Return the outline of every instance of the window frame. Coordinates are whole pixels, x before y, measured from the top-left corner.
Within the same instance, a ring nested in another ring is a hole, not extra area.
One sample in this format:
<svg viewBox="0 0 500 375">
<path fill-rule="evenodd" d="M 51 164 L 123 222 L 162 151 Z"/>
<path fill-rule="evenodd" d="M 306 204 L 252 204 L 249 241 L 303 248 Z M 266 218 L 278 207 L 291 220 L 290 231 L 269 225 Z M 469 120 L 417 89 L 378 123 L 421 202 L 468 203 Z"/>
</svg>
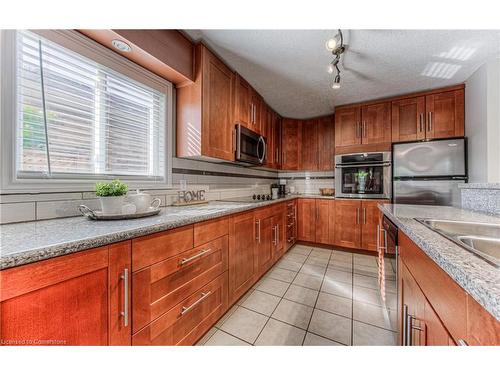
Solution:
<svg viewBox="0 0 500 375">
<path fill-rule="evenodd" d="M 28 178 L 18 178 L 16 168 L 16 148 L 17 106 L 16 73 L 17 69 L 16 52 L 16 30 L 0 30 L 0 92 L 1 96 L 0 111 L 0 154 L 1 158 L 0 167 L 0 193 L 24 193 L 93 191 L 95 182 L 116 178 L 120 178 L 132 188 L 144 188 L 163 189 L 172 187 L 173 124 L 174 118 L 174 89 L 172 83 L 158 76 L 118 54 L 73 30 L 28 30 L 31 32 L 62 46 L 111 69 L 133 80 L 162 92 L 165 96 L 165 124 L 164 178 L 160 180 L 146 179 L 139 177 L 106 175 L 87 178 L 46 178 L 42 177 Z"/>
</svg>

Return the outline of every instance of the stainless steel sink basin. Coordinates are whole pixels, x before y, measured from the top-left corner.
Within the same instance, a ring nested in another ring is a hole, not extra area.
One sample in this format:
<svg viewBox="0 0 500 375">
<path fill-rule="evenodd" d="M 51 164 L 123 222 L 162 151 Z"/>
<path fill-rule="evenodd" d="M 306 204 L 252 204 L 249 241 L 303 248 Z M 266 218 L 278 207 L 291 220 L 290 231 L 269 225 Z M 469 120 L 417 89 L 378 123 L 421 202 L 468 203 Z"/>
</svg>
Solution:
<svg viewBox="0 0 500 375">
<path fill-rule="evenodd" d="M 463 248 L 473 253 L 498 268 L 500 268 L 500 224 L 446 220 L 430 219 L 415 219 L 431 229 L 447 238 Z"/>
</svg>

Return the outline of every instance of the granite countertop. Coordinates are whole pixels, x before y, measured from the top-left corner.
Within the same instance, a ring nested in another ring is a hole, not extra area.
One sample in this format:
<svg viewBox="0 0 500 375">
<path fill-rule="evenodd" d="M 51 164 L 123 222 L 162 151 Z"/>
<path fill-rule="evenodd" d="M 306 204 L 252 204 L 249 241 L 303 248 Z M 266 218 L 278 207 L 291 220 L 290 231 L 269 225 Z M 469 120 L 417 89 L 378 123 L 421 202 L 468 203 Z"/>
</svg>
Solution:
<svg viewBox="0 0 500 375">
<path fill-rule="evenodd" d="M 496 217 L 453 207 L 388 204 L 380 204 L 379 207 L 383 213 L 397 225 L 399 229 L 411 239 L 437 264 L 468 293 L 489 312 L 500 321 L 500 270 L 472 253 L 464 249 L 418 222 L 414 218 L 448 219 L 450 220 L 495 223 L 500 224 L 500 217 Z"/>
<path fill-rule="evenodd" d="M 317 195 L 310 195 L 294 194 L 277 200 L 253 202 L 234 202 L 212 201 L 207 204 L 196 206 L 162 208 L 159 215 L 140 219 L 109 221 L 93 221 L 83 217 L 57 219 L 0 225 L 0 270 L 72 253 L 170 229 L 223 216 L 298 198 L 334 198 Z"/>
</svg>

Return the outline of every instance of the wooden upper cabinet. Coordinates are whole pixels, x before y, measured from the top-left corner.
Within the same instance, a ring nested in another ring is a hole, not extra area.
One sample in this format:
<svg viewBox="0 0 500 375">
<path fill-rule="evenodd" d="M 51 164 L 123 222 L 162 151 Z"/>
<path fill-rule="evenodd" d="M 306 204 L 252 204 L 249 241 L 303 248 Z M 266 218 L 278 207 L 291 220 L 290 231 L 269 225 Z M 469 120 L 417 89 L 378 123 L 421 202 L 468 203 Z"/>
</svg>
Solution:
<svg viewBox="0 0 500 375">
<path fill-rule="evenodd" d="M 361 227 L 360 222 L 361 200 L 346 200 L 340 199 L 335 201 L 335 244 L 341 246 L 351 248 L 360 248 L 361 244 Z"/>
<path fill-rule="evenodd" d="M 301 133 L 301 137 L 302 141 L 301 146 L 301 157 L 299 163 L 299 169 L 304 170 L 313 171 L 318 169 L 319 154 L 318 143 L 319 145 L 318 132 L 318 119 L 313 119 L 309 120 L 302 121 Z"/>
<path fill-rule="evenodd" d="M 234 147 L 233 143 L 234 123 L 234 97 L 233 93 L 234 87 L 234 73 L 220 60 L 202 44 L 198 44 L 195 49 L 195 82 L 177 89 L 177 157 L 197 157 L 202 156 L 231 161 L 234 161 Z"/>
<path fill-rule="evenodd" d="M 420 96 L 420 97 L 398 100 L 392 102 L 392 141 L 394 142 L 411 141 L 420 140 L 425 138 L 425 96 Z"/>
<path fill-rule="evenodd" d="M 248 128 L 250 127 L 251 105 L 250 101 L 252 89 L 248 82 L 243 79 L 239 74 L 235 74 L 234 107 L 235 109 L 234 116 L 235 124 L 240 124 Z"/>
<path fill-rule="evenodd" d="M 335 111 L 335 146 L 337 147 L 357 145 L 361 145 L 361 114 L 359 106 L 352 106 L 354 107 L 340 108 Z"/>
<path fill-rule="evenodd" d="M 318 170 L 323 171 L 330 171 L 334 170 L 334 120 L 333 116 L 326 116 L 319 119 L 318 122 Z"/>
<path fill-rule="evenodd" d="M 302 136 L 301 131 L 301 121 L 292 119 L 283 119 L 282 124 L 282 170 L 299 170 L 300 154 L 301 140 Z"/>
<path fill-rule="evenodd" d="M 258 92 L 253 89 L 252 88 L 250 96 L 250 102 L 252 110 L 250 121 L 250 129 L 260 134 L 262 134 L 263 129 L 262 129 L 261 106 L 264 105 L 263 101 L 261 97 Z"/>
<path fill-rule="evenodd" d="M 282 121 L 280 117 L 277 113 L 273 112 L 272 124 L 273 138 L 273 166 L 277 169 L 281 169 L 282 157 L 281 147 L 282 143 L 282 139 L 281 135 L 282 135 L 281 125 Z"/>
<path fill-rule="evenodd" d="M 313 242 L 315 242 L 316 236 L 316 199 L 303 199 L 298 199 L 297 208 L 298 235 L 297 233 L 298 240 Z"/>
<path fill-rule="evenodd" d="M 362 106 L 362 124 L 361 128 L 362 132 L 362 144 L 372 144 L 391 143 L 391 106 L 390 102 L 384 102 L 375 104 L 367 105 Z"/>
<path fill-rule="evenodd" d="M 260 134 L 266 139 L 266 151 L 265 162 L 266 166 L 270 167 L 274 167 L 274 144 L 273 121 L 273 112 L 270 107 L 263 102 L 261 106 L 261 117 L 261 130 Z"/>
<path fill-rule="evenodd" d="M 464 135 L 464 89 L 442 92 L 426 96 L 426 107 L 427 117 L 426 138 L 432 139 L 444 138 Z"/>
</svg>

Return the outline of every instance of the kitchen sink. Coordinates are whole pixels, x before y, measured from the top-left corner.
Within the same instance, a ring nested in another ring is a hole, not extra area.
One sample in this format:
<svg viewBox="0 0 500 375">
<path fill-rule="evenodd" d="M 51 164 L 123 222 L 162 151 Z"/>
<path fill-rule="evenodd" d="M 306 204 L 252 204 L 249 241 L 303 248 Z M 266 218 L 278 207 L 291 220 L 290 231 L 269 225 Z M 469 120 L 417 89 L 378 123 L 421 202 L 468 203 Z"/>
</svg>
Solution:
<svg viewBox="0 0 500 375">
<path fill-rule="evenodd" d="M 415 219 L 419 222 L 465 249 L 473 253 L 498 268 L 500 268 L 500 224 L 448 220 L 430 219 Z"/>
</svg>

